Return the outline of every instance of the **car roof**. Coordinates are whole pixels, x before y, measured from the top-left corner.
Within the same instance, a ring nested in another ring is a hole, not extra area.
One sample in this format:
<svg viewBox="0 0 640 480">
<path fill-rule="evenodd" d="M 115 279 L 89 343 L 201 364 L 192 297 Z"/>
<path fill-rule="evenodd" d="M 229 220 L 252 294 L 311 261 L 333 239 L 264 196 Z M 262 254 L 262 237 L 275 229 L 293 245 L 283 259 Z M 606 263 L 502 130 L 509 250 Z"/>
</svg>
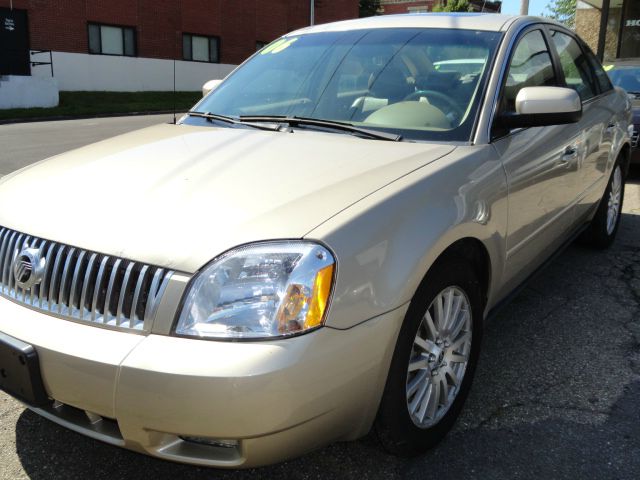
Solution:
<svg viewBox="0 0 640 480">
<path fill-rule="evenodd" d="M 416 13 L 412 14 L 384 15 L 336 22 L 303 28 L 290 34 L 312 33 L 381 28 L 435 28 L 458 29 L 492 31 L 505 31 L 515 20 L 526 19 L 532 22 L 549 22 L 549 19 L 543 19 L 536 17 L 525 17 L 513 15 L 480 13 Z"/>
</svg>

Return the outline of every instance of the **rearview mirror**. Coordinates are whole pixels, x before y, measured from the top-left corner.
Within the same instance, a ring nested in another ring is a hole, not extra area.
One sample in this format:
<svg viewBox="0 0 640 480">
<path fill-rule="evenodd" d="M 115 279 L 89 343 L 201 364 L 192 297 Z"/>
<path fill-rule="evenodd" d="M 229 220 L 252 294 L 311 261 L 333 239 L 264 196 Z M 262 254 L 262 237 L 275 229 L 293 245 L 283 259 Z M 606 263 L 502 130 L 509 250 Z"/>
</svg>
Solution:
<svg viewBox="0 0 640 480">
<path fill-rule="evenodd" d="M 221 84 L 223 80 L 221 79 L 213 79 L 215 80 L 210 80 L 205 83 L 202 88 L 203 97 L 207 95 Z"/>
<path fill-rule="evenodd" d="M 515 102 L 515 113 L 504 113 L 498 119 L 499 125 L 510 128 L 521 128 L 553 125 L 574 123 L 580 120 L 582 113 L 582 104 L 578 94 L 574 89 L 559 87 L 524 87 L 518 92 Z"/>
</svg>

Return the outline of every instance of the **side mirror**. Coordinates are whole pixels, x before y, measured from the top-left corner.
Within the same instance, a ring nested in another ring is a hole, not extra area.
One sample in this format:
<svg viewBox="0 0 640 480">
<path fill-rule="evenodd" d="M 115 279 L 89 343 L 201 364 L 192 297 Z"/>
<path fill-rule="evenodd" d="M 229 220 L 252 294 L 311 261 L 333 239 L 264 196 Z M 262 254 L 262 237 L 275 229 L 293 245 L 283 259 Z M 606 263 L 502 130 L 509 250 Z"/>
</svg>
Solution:
<svg viewBox="0 0 640 480">
<path fill-rule="evenodd" d="M 207 95 L 221 84 L 223 80 L 221 79 L 213 79 L 215 80 L 210 80 L 205 83 L 202 88 L 203 97 Z"/>
<path fill-rule="evenodd" d="M 518 92 L 515 102 L 516 113 L 505 113 L 498 118 L 499 125 L 510 128 L 520 128 L 575 123 L 579 121 L 582 114 L 582 104 L 578 94 L 574 89 L 559 87 L 524 87 Z"/>
</svg>

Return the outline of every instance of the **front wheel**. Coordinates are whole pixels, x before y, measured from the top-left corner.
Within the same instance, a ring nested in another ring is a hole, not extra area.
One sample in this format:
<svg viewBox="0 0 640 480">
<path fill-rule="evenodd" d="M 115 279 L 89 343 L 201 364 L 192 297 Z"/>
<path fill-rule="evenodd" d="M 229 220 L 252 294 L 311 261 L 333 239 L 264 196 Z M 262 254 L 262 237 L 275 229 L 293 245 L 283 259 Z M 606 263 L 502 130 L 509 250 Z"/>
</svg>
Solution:
<svg viewBox="0 0 640 480">
<path fill-rule="evenodd" d="M 401 455 L 415 455 L 423 452 L 440 441 L 452 426 L 461 409 L 470 387 L 479 351 L 482 328 L 482 297 L 479 283 L 472 267 L 465 262 L 455 260 L 437 264 L 418 290 L 413 298 L 398 338 L 383 397 L 376 421 L 375 429 L 382 444 L 390 453 Z"/>
</svg>

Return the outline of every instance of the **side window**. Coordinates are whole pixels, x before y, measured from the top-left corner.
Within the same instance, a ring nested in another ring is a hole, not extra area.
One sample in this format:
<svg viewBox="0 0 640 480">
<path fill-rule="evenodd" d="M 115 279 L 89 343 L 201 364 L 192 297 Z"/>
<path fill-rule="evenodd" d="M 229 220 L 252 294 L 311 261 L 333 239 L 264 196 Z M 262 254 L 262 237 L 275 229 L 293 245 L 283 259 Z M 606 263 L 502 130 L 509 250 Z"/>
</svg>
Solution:
<svg viewBox="0 0 640 480">
<path fill-rule="evenodd" d="M 534 30 L 525 34 L 519 41 L 512 56 L 503 93 L 501 107 L 502 111 L 515 112 L 515 99 L 521 88 L 535 86 L 553 86 L 557 85 L 550 54 L 543 36 L 541 30 Z"/>
<path fill-rule="evenodd" d="M 576 41 L 570 36 L 558 31 L 552 31 L 552 38 L 560 59 L 561 65 L 565 78 L 567 86 L 577 91 L 582 101 L 588 100 L 596 95 L 595 80 L 586 56 Z"/>
<path fill-rule="evenodd" d="M 611 82 L 609 77 L 602 66 L 600 62 L 597 58 L 591 51 L 587 51 L 587 57 L 592 68 L 595 73 L 596 79 L 598 84 L 600 88 L 600 92 L 603 93 L 613 89 Z"/>
</svg>

